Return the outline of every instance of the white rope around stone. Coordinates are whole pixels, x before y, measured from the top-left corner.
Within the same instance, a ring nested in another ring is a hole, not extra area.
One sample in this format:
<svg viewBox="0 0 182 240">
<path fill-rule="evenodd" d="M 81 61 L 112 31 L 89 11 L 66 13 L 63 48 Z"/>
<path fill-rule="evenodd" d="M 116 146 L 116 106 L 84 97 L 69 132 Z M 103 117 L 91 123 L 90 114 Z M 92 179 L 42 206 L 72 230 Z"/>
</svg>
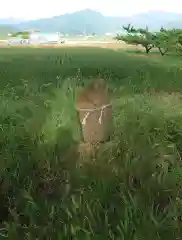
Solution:
<svg viewBox="0 0 182 240">
<path fill-rule="evenodd" d="M 101 111 L 101 113 L 99 118 L 99 122 L 101 125 L 102 121 L 102 118 L 104 109 L 111 106 L 113 104 L 106 104 L 108 105 L 104 105 L 98 108 L 90 109 L 83 109 L 77 108 L 78 111 L 82 111 L 87 112 L 82 121 L 82 125 L 85 125 L 86 123 L 86 121 L 90 114 L 91 113 L 95 111 Z"/>
</svg>

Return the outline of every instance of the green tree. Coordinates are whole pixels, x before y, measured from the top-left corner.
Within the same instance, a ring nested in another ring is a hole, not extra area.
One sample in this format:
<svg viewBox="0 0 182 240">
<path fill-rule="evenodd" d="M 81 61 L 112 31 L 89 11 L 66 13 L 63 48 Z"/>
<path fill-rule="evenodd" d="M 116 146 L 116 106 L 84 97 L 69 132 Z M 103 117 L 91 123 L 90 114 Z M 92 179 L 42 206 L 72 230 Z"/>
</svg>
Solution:
<svg viewBox="0 0 182 240">
<path fill-rule="evenodd" d="M 154 45 L 159 51 L 162 56 L 164 56 L 171 48 L 172 47 L 176 44 L 176 39 L 173 33 L 173 32 L 166 30 L 162 28 L 161 28 L 159 32 L 155 33 L 153 36 L 153 41 Z"/>
<path fill-rule="evenodd" d="M 180 29 L 178 29 L 166 30 L 162 28 L 158 34 L 159 42 L 160 42 L 160 46 L 169 50 L 172 52 L 176 52 L 176 53 L 181 55 L 182 43 L 182 30 Z M 157 44 L 156 45 L 157 47 Z"/>
<path fill-rule="evenodd" d="M 174 29 L 172 30 L 176 38 L 176 53 L 181 56 L 182 54 L 182 30 L 180 29 Z"/>
<path fill-rule="evenodd" d="M 140 45 L 144 47 L 147 55 L 154 46 L 153 39 L 153 34 L 150 32 L 149 31 L 147 27 L 145 28 L 147 29 L 141 29 L 143 28 L 136 29 L 130 24 L 127 26 L 123 26 L 123 28 L 127 33 L 126 35 L 122 35 L 118 34 L 115 39 L 117 40 L 121 40 L 129 44 L 136 45 Z"/>
<path fill-rule="evenodd" d="M 121 35 L 117 35 L 116 38 L 117 40 L 121 40 L 129 44 L 136 45 L 140 45 L 144 47 L 147 54 L 149 53 L 152 48 L 157 48 L 162 56 L 163 56 L 170 51 L 175 52 L 181 55 L 182 51 L 182 31 L 181 29 L 177 29 L 167 30 L 161 27 L 160 31 L 155 33 L 150 32 L 147 27 L 145 29 L 139 28 L 138 29 L 134 28 L 130 23 L 128 26 L 123 26 L 124 31 L 125 30 L 126 34 Z"/>
<path fill-rule="evenodd" d="M 13 37 L 19 37 L 25 39 L 29 39 L 30 33 L 28 31 L 24 31 L 22 32 L 15 32 L 10 35 Z"/>
</svg>

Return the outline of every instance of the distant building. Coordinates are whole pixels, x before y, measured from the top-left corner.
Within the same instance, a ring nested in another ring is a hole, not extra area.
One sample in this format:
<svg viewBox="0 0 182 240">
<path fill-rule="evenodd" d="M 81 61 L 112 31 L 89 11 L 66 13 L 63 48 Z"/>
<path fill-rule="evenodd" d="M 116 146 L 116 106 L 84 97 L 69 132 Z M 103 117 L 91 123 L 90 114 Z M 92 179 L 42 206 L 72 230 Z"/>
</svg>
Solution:
<svg viewBox="0 0 182 240">
<path fill-rule="evenodd" d="M 22 44 L 28 43 L 29 44 L 49 44 L 58 43 L 62 43 L 65 41 L 62 39 L 61 38 L 63 35 L 58 32 L 54 33 L 43 33 L 33 30 L 31 31 L 26 31 L 14 33 L 12 34 L 8 34 L 9 38 L 8 42 L 10 43 L 8 44 L 13 44 L 17 43 Z M 27 33 L 26 37 L 25 38 L 25 33 Z"/>
<path fill-rule="evenodd" d="M 39 44 L 54 43 L 59 43 L 60 41 L 60 34 L 58 33 L 47 33 L 33 32 L 32 34 L 31 32 L 29 39 L 31 44 Z"/>
<path fill-rule="evenodd" d="M 104 35 L 109 36 L 113 36 L 115 34 L 111 33 L 107 33 Z"/>
</svg>

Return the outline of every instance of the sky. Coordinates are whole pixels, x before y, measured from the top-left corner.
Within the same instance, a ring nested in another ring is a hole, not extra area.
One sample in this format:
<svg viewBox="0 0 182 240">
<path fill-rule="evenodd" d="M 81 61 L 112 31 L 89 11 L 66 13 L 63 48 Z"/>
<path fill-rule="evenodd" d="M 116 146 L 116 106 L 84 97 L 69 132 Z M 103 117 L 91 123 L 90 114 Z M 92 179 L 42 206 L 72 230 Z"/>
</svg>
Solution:
<svg viewBox="0 0 182 240">
<path fill-rule="evenodd" d="M 116 16 L 129 16 L 133 14 L 144 12 L 152 10 L 162 10 L 167 12 L 171 12 L 182 13 L 182 0 L 121 0 L 109 0 L 111 1 L 103 0 L 28 0 L 30 1 L 24 0 L 9 0 L 7 1 L 1 0 L 0 14 L 0 18 L 8 18 L 13 17 L 11 18 L 26 19 L 34 19 L 50 17 L 72 12 L 88 8 L 98 11 L 105 15 Z"/>
</svg>

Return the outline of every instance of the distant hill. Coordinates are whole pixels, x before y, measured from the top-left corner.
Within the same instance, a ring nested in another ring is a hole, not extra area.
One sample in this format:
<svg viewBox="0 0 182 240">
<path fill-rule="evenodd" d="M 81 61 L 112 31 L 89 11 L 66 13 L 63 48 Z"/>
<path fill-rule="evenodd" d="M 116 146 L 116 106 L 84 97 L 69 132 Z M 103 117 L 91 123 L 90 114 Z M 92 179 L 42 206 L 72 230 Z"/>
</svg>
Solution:
<svg viewBox="0 0 182 240">
<path fill-rule="evenodd" d="M 182 29 L 182 19 L 178 19 L 177 21 L 172 21 L 165 25 L 166 28 L 169 29 L 173 28 Z"/>
<path fill-rule="evenodd" d="M 179 25 L 177 24 L 170 25 L 171 22 L 173 22 L 177 23 L 181 21 L 182 21 L 182 14 L 174 13 L 159 11 L 151 11 L 143 13 L 134 15 L 129 18 L 128 21 L 137 27 L 146 27 L 146 24 L 151 31 L 155 31 L 159 30 L 162 25 L 165 28 L 175 28 Z M 181 27 L 182 29 L 182 26 Z"/>
<path fill-rule="evenodd" d="M 34 20 L 24 22 L 20 22 L 20 20 L 12 19 L 8 19 L 4 20 L 0 19 L 0 24 L 10 24 L 14 27 L 21 30 L 30 30 L 35 29 L 39 30 L 43 32 L 60 32 L 64 34 L 74 35 L 77 34 L 90 34 L 94 33 L 98 35 L 102 35 L 109 32 L 112 33 L 116 33 L 122 29 L 122 25 L 131 24 L 137 27 L 144 27 L 148 26 L 153 31 L 159 30 L 161 26 L 169 28 L 178 27 L 182 28 L 182 14 L 172 13 L 160 11 L 151 11 L 143 13 L 133 15 L 129 17 L 119 17 L 105 16 L 98 12 L 88 9 L 77 11 L 77 12 L 66 14 L 49 18 Z"/>
<path fill-rule="evenodd" d="M 13 32 L 14 32 L 18 31 L 18 27 L 17 29 L 14 25 L 6 24 L 0 24 L 0 39 L 6 39 L 8 35 L 8 33 Z"/>
<path fill-rule="evenodd" d="M 0 18 L 0 24 L 7 25 L 8 24 L 12 25 L 17 24 L 23 21 L 23 19 L 9 18 Z"/>
<path fill-rule="evenodd" d="M 114 32 L 121 28 L 122 23 L 125 19 L 121 17 L 107 17 L 98 12 L 87 9 L 85 10 L 80 11 L 73 13 L 65 14 L 60 16 L 56 16 L 51 18 L 42 19 L 31 21 L 25 22 L 18 24 L 18 27 L 22 29 L 39 29 L 40 31 L 51 32 L 60 32 L 64 34 L 84 34 L 82 33 L 90 34 L 95 33 L 99 35 L 102 35 L 108 32 Z"/>
</svg>

